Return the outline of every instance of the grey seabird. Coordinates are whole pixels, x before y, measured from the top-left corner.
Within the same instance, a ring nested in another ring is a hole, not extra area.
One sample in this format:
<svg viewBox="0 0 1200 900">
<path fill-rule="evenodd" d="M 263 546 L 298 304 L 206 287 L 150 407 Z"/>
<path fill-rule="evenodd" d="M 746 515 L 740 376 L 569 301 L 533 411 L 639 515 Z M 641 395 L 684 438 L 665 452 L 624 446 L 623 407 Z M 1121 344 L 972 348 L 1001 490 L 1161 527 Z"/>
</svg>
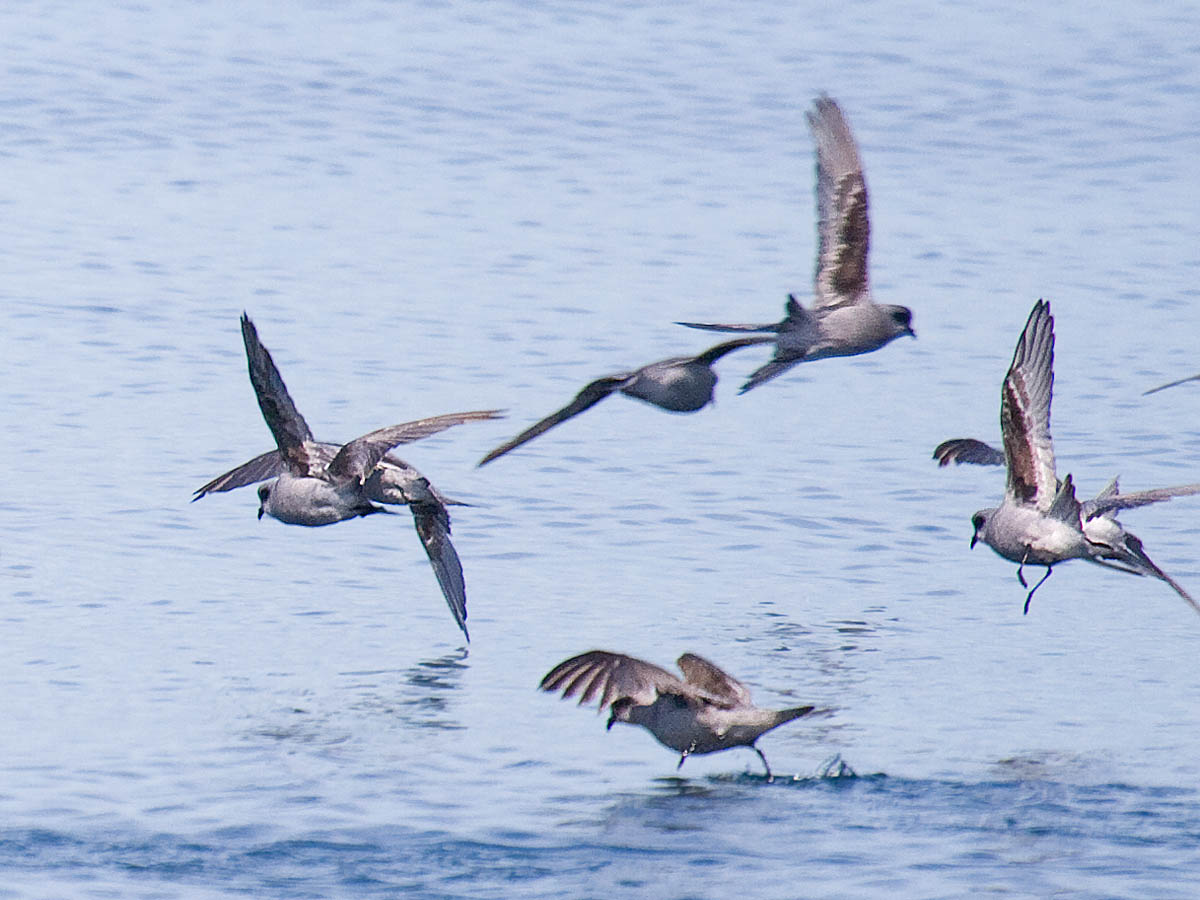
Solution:
<svg viewBox="0 0 1200 900">
<path fill-rule="evenodd" d="M 196 491 L 194 499 L 274 478 L 274 482 L 260 486 L 258 518 L 266 514 L 287 524 L 318 526 L 386 511 L 374 503 L 410 505 L 418 533 L 454 618 L 467 637 L 465 587 L 460 561 L 450 540 L 450 523 L 446 505 L 459 503 L 443 496 L 414 468 L 388 452 L 396 446 L 429 436 L 461 423 L 499 418 L 500 411 L 488 410 L 441 415 L 375 430 L 344 445 L 317 441 L 290 396 L 278 370 L 248 316 L 243 314 L 241 324 L 251 381 L 264 417 L 278 446 L 207 483 Z"/>
<path fill-rule="evenodd" d="M 542 680 L 539 688 L 549 692 L 562 691 L 563 699 L 579 694 L 579 705 L 598 699 L 600 709 L 609 708 L 608 730 L 617 722 L 639 725 L 650 731 L 661 744 L 681 753 L 679 767 L 689 755 L 711 753 L 739 746 L 751 747 L 763 761 L 768 781 L 773 777 L 764 754 L 754 743 L 761 735 L 786 722 L 812 714 L 816 709 L 811 705 L 780 710 L 756 708 L 746 686 L 709 661 L 687 652 L 676 660 L 684 679 L 643 660 L 610 651 L 593 650 L 571 658 L 555 666 Z"/>
<path fill-rule="evenodd" d="M 868 279 L 869 224 L 867 190 L 857 144 L 837 102 L 823 95 L 806 116 L 816 144 L 816 182 L 818 247 L 814 280 L 814 303 L 806 310 L 792 294 L 788 296 L 785 319 L 778 323 L 762 325 L 679 323 L 688 327 L 725 332 L 775 332 L 775 358 L 754 372 L 740 390 L 741 394 L 779 375 L 796 364 L 836 356 L 849 356 L 872 352 L 904 334 L 915 337 L 910 308 L 873 302 Z"/>
<path fill-rule="evenodd" d="M 711 402 L 717 377 L 711 366 L 727 353 L 745 346 L 768 343 L 773 339 L 751 337 L 732 340 L 715 346 L 696 356 L 671 358 L 647 365 L 634 371 L 600 378 L 586 385 L 567 406 L 551 414 L 487 454 L 478 465 L 483 465 L 538 436 L 562 422 L 587 410 L 616 391 L 673 412 L 694 412 Z"/>
<path fill-rule="evenodd" d="M 1050 424 L 1053 375 L 1053 321 L 1048 302 L 1038 300 L 1020 338 L 1002 388 L 1001 423 L 1008 485 L 1000 507 L 980 510 L 973 515 L 972 549 L 981 540 L 1003 557 L 1019 564 L 1018 577 L 1023 587 L 1028 587 L 1022 571 L 1026 564 L 1044 565 L 1047 571 L 1027 594 L 1024 609 L 1027 614 L 1032 595 L 1050 575 L 1054 564 L 1070 559 L 1081 559 L 1132 574 L 1154 577 L 1167 583 L 1199 613 L 1200 608 L 1191 596 L 1147 557 L 1140 539 L 1124 529 L 1116 517 L 1116 512 L 1200 492 L 1200 483 L 1121 495 L 1116 478 L 1096 498 L 1080 503 L 1076 498 L 1071 474 L 1061 481 L 1057 480 Z M 934 455 L 943 466 L 950 461 L 992 464 L 995 450 L 975 439 L 958 439 L 940 445 Z"/>
</svg>

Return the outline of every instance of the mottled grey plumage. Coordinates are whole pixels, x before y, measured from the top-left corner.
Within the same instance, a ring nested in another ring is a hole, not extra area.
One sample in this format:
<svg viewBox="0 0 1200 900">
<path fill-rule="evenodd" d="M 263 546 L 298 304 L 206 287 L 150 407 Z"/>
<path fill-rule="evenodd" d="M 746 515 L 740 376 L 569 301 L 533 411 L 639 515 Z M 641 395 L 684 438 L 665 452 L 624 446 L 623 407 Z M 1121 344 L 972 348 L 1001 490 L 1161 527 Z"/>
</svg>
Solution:
<svg viewBox="0 0 1200 900">
<path fill-rule="evenodd" d="M 384 511 L 374 503 L 409 505 L 416 528 L 455 620 L 467 636 L 465 587 L 459 559 L 450 541 L 450 521 L 445 505 L 458 503 L 443 496 L 414 468 L 388 452 L 392 447 L 418 440 L 465 422 L 500 418 L 500 411 L 486 410 L 436 416 L 375 430 L 345 445 L 315 441 L 307 424 L 297 409 L 267 349 L 262 344 L 249 317 L 244 313 L 241 322 L 251 381 L 264 417 L 279 446 L 208 482 L 194 493 L 193 502 L 210 493 L 226 491 L 274 478 L 273 483 L 259 487 L 259 518 L 266 514 L 288 524 L 319 526 Z"/>
<path fill-rule="evenodd" d="M 873 352 L 901 335 L 914 336 L 911 310 L 904 306 L 875 304 L 868 283 L 869 222 L 867 191 L 857 144 L 840 108 L 832 98 L 821 96 L 806 116 L 816 144 L 816 190 L 818 221 L 818 243 L 812 308 L 805 309 L 792 294 L 788 296 L 784 321 L 763 325 L 741 325 L 680 322 L 688 327 L 725 332 L 775 332 L 775 359 L 755 371 L 741 389 L 743 393 L 802 362 Z"/>
<path fill-rule="evenodd" d="M 542 419 L 515 437 L 489 452 L 480 462 L 481 466 L 542 434 L 556 425 L 587 410 L 612 394 L 619 392 L 672 412 L 694 412 L 711 402 L 717 377 L 711 366 L 727 353 L 742 347 L 771 342 L 771 338 L 741 338 L 717 345 L 696 356 L 672 358 L 647 365 L 634 371 L 600 378 L 586 385 L 567 406 Z"/>
<path fill-rule="evenodd" d="M 649 662 L 618 653 L 594 649 L 557 664 L 541 681 L 540 689 L 550 692 L 561 691 L 564 699 L 578 694 L 580 706 L 597 698 L 600 710 L 610 707 L 609 729 L 617 722 L 639 725 L 650 731 L 660 743 L 681 753 L 680 767 L 690 754 L 705 754 L 743 745 L 754 749 L 764 764 L 768 780 L 772 777 L 766 758 L 754 743 L 762 734 L 786 722 L 815 712 L 813 705 L 772 711 L 754 706 L 747 687 L 709 661 L 688 652 L 677 660 L 684 680 Z"/>
<path fill-rule="evenodd" d="M 1045 566 L 1047 572 L 1026 596 L 1025 613 L 1036 590 L 1048 578 L 1055 564 L 1070 559 L 1082 559 L 1132 574 L 1149 575 L 1167 583 L 1199 613 L 1200 608 L 1187 592 L 1148 558 L 1138 537 L 1126 531 L 1116 518 L 1117 511 L 1159 502 L 1178 496 L 1200 493 L 1200 483 L 1121 495 L 1115 478 L 1095 499 L 1081 503 L 1076 498 L 1071 474 L 1057 480 L 1050 424 L 1053 375 L 1054 322 L 1047 302 L 1038 300 L 1020 337 L 1002 389 L 1001 423 L 1008 484 L 1000 507 L 977 511 L 972 518 L 974 531 L 971 546 L 982 540 L 1003 557 L 1019 564 L 1018 579 L 1027 588 L 1022 569 L 1027 562 Z M 987 445 L 970 438 L 939 445 L 934 457 L 950 444 L 968 447 L 960 461 L 976 462 Z M 954 447 L 946 452 L 954 459 Z"/>
</svg>

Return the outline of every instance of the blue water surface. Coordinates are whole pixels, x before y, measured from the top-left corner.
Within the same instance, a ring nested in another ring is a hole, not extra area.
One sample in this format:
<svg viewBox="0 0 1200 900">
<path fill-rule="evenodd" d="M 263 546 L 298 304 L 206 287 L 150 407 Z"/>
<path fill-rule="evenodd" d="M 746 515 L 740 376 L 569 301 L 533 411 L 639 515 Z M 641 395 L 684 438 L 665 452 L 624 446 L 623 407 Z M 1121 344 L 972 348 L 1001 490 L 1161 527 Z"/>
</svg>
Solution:
<svg viewBox="0 0 1200 900">
<path fill-rule="evenodd" d="M 1200 895 L 1200 619 L 1166 585 L 1072 562 L 1055 569 L 1025 617 L 1013 566 L 970 542 L 970 515 L 1004 490 L 998 470 L 937 470 L 929 453 L 945 437 L 998 438 L 999 385 L 1031 305 L 1046 296 L 1057 318 L 1054 432 L 1059 464 L 1090 497 L 1117 473 L 1125 491 L 1200 480 L 1200 381 L 1143 399 L 1142 390 L 1200 370 L 1200 17 L 1189 2 L 1060 3 L 1036 9 L 927 0 L 911 4 L 351 3 L 12 4 L 0 10 L 0 370 L 9 451 L 0 507 L 0 898 L 634 897 L 638 898 L 955 897 L 1188 898 Z M 571 398 L 589 380 L 714 343 L 674 321 L 775 321 L 790 290 L 807 299 L 814 255 L 813 152 L 803 113 L 822 91 L 840 100 L 861 144 L 871 200 L 874 296 L 913 307 L 917 334 L 868 356 L 804 366 L 742 397 L 735 389 L 765 355 L 750 349 L 721 359 L 715 406 L 684 417 L 616 397 L 480 470 L 483 453 Z M 309 530 L 258 520 L 252 490 L 188 501 L 199 484 L 272 446 L 246 377 L 238 316 L 248 310 L 318 438 L 342 440 L 390 423 L 461 409 L 506 408 L 507 420 L 462 426 L 399 451 L 455 499 L 453 536 L 466 572 L 472 643 L 455 629 L 406 512 Z M 678 762 L 650 736 L 537 692 L 539 678 L 559 660 L 599 646 L 666 664 L 690 650 L 742 677 L 763 705 L 819 704 L 833 713 L 777 729 L 759 742 L 778 777 L 770 783 L 748 749 Z M 1200 594 L 1200 506 L 1186 498 L 1124 515 L 1161 568 Z"/>
</svg>

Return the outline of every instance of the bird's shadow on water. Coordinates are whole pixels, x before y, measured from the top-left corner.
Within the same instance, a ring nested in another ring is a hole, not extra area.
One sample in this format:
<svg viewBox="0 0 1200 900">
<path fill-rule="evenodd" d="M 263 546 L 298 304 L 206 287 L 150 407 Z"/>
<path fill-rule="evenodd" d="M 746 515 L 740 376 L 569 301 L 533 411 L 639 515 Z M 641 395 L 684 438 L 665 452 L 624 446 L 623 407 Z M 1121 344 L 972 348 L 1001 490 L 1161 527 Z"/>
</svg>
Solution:
<svg viewBox="0 0 1200 900">
<path fill-rule="evenodd" d="M 461 679 L 468 666 L 468 650 L 464 647 L 442 656 L 418 662 L 404 669 L 357 670 L 341 672 L 335 694 L 337 701 L 334 709 L 321 709 L 328 701 L 312 701 L 310 697 L 298 696 L 295 702 L 272 714 L 274 721 L 261 723 L 247 730 L 248 740 L 267 738 L 277 741 L 322 746 L 335 745 L 351 741 L 358 728 L 345 717 L 386 718 L 395 729 L 457 730 L 465 728 L 454 712 L 453 697 L 462 688 Z"/>
<path fill-rule="evenodd" d="M 393 717 L 406 728 L 457 730 L 465 727 L 454 714 L 452 701 L 456 692 L 462 689 L 461 678 L 468 667 L 468 648 L 463 647 L 451 653 L 428 660 L 422 660 L 399 672 L 400 677 L 398 686 L 392 690 L 381 690 L 364 695 L 352 708 L 372 713 L 381 713 Z"/>
</svg>

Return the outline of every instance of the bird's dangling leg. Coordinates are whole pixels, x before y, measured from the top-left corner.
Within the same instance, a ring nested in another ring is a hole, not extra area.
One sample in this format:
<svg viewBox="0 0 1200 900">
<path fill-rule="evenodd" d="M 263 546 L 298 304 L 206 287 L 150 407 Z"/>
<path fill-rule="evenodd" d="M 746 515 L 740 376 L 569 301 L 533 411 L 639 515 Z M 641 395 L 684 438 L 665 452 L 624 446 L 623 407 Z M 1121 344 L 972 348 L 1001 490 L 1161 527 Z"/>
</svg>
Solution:
<svg viewBox="0 0 1200 900">
<path fill-rule="evenodd" d="M 1023 588 L 1027 588 L 1028 586 L 1023 574 L 1023 568 L 1029 556 L 1029 549 L 1027 548 L 1019 565 L 1017 574 L 1019 582 Z"/>
<path fill-rule="evenodd" d="M 1036 590 L 1049 578 L 1052 571 L 1052 566 L 1047 565 L 1045 574 L 1042 577 L 1028 594 L 1024 606 L 1024 614 L 1027 615 L 1031 599 Z"/>
<path fill-rule="evenodd" d="M 763 752 L 756 745 L 751 745 L 751 747 L 758 755 L 763 763 L 765 769 L 767 782 L 773 782 L 773 775 L 769 766 L 769 764 Z"/>
<path fill-rule="evenodd" d="M 690 746 L 682 751 L 680 760 L 677 766 L 677 770 L 681 768 L 686 758 L 695 750 L 696 744 L 694 740 Z"/>
</svg>

